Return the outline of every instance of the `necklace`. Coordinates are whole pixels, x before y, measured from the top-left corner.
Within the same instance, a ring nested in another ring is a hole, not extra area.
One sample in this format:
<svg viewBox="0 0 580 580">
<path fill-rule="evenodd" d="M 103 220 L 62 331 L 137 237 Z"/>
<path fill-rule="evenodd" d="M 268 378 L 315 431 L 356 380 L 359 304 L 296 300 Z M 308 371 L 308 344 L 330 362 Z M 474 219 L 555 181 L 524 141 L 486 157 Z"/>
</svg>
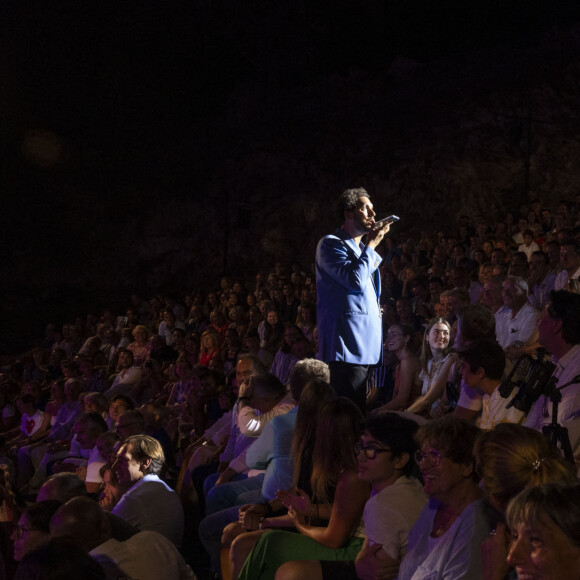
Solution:
<svg viewBox="0 0 580 580">
<path fill-rule="evenodd" d="M 455 514 L 449 511 L 443 512 L 438 510 L 438 511 L 434 519 L 433 529 L 430 537 L 436 538 L 440 537 L 447 531 L 451 524 L 456 518 Z"/>
</svg>

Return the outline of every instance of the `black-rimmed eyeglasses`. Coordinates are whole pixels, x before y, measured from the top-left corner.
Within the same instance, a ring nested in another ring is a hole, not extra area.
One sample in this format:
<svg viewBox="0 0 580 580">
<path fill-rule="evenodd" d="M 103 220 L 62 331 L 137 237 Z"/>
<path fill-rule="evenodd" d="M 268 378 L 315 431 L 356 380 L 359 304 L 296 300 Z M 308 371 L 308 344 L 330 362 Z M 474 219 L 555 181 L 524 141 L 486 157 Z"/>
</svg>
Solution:
<svg viewBox="0 0 580 580">
<path fill-rule="evenodd" d="M 384 453 L 392 451 L 388 448 L 377 448 L 373 446 L 365 446 L 361 440 L 355 446 L 355 453 L 357 456 L 362 452 L 364 452 L 367 459 L 373 460 L 378 453 Z"/>
</svg>

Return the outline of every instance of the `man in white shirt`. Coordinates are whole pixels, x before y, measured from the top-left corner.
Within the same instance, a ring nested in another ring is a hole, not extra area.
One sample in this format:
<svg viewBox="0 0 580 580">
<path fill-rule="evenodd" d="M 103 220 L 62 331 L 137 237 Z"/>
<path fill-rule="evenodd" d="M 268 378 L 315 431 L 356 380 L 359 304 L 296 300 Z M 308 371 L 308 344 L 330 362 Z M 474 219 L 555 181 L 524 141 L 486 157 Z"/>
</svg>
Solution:
<svg viewBox="0 0 580 580">
<path fill-rule="evenodd" d="M 513 353 L 513 357 L 510 353 L 509 347 L 516 342 L 531 344 L 536 341 L 536 328 L 540 313 L 528 303 L 528 284 L 523 278 L 516 276 L 507 276 L 502 285 L 502 294 L 504 305 L 495 315 L 496 323 L 496 337 L 498 342 L 507 353 L 510 358 L 516 359 L 520 354 Z"/>
<path fill-rule="evenodd" d="M 550 352 L 557 363 L 553 376 L 558 378 L 557 387 L 561 387 L 571 381 L 580 374 L 580 295 L 564 291 L 554 291 L 551 295 L 551 300 L 544 310 L 539 325 L 540 343 Z M 561 425 L 567 421 L 580 418 L 580 384 L 575 383 L 561 390 L 562 398 L 558 408 L 558 420 Z M 545 425 L 551 424 L 553 405 L 546 396 L 541 396 L 535 403 L 526 420 L 525 425 L 539 430 Z"/>
<path fill-rule="evenodd" d="M 142 370 L 138 367 L 133 366 L 134 358 L 133 352 L 127 349 L 119 349 L 118 364 L 120 371 L 115 378 L 110 388 L 104 394 L 110 401 L 116 396 L 120 394 L 129 395 L 131 390 L 142 379 Z"/>
<path fill-rule="evenodd" d="M 479 427 L 486 430 L 493 429 L 495 425 L 502 422 L 519 423 L 523 421 L 523 413 L 514 407 L 507 409 L 506 407 L 515 394 L 515 392 L 508 398 L 502 398 L 498 390 L 500 385 L 505 365 L 505 355 L 500 345 L 496 341 L 483 339 L 471 342 L 461 353 L 462 362 L 461 367 L 461 375 L 466 386 L 483 393 L 482 406 L 482 412 Z"/>
</svg>

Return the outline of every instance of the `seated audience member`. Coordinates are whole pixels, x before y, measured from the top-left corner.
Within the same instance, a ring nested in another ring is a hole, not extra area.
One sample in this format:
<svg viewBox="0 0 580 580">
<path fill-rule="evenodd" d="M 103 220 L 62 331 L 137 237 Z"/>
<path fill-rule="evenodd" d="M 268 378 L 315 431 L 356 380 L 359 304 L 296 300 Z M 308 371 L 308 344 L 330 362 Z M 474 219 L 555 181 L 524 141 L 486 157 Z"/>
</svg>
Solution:
<svg viewBox="0 0 580 580">
<path fill-rule="evenodd" d="M 296 324 L 305 337 L 311 342 L 313 341 L 313 332 L 316 325 L 316 308 L 313 304 L 302 302 L 298 310 L 298 316 L 296 320 Z"/>
<path fill-rule="evenodd" d="M 560 247 L 560 262 L 562 269 L 557 275 L 555 282 L 555 290 L 567 290 L 577 292 L 579 291 L 578 285 L 578 281 L 580 277 L 580 242 L 573 240 L 563 241 Z"/>
<path fill-rule="evenodd" d="M 109 522 L 106 515 L 97 503 L 87 498 L 73 498 L 58 509 L 50 521 L 50 533 L 53 538 L 66 536 L 71 538 L 96 561 L 102 565 L 109 577 L 123 577 L 155 580 L 164 579 L 183 580 L 188 579 L 195 580 L 195 576 L 172 542 L 163 535 L 153 531 L 141 531 L 124 541 L 119 541 L 113 538 Z"/>
<path fill-rule="evenodd" d="M 242 442 L 237 444 L 236 448 L 241 446 L 242 451 L 236 455 L 221 474 L 210 475 L 204 482 L 204 490 L 206 497 L 206 515 L 213 513 L 234 505 L 227 488 L 223 489 L 222 485 L 237 475 L 237 479 L 246 479 L 249 470 L 245 461 L 247 449 L 261 433 L 264 427 L 273 417 L 287 413 L 294 408 L 295 404 L 291 393 L 272 375 L 251 376 L 250 382 L 243 384 L 239 391 L 237 418 L 237 424 Z"/>
<path fill-rule="evenodd" d="M 249 353 L 258 358 L 266 370 L 269 371 L 273 361 L 273 356 L 271 352 L 261 347 L 260 346 L 260 339 L 257 330 L 250 330 L 246 333 L 245 340 L 245 345 Z"/>
<path fill-rule="evenodd" d="M 459 311 L 470 304 L 469 294 L 465 288 L 456 288 L 449 290 L 448 295 L 446 313 L 445 317 L 451 326 L 453 326 L 457 318 Z"/>
<path fill-rule="evenodd" d="M 71 578 L 83 578 L 83 580 L 106 580 L 105 571 L 96 561 L 89 556 L 70 538 L 61 538 L 53 539 L 49 537 L 47 541 L 25 555 L 19 565 L 13 580 L 67 580 Z"/>
<path fill-rule="evenodd" d="M 276 416 L 266 424 L 260 436 L 248 449 L 245 462 L 253 470 L 266 470 L 263 474 L 250 475 L 247 480 L 239 482 L 243 487 L 236 488 L 236 483 L 227 483 L 228 491 L 235 499 L 230 507 L 212 514 L 203 519 L 199 527 L 199 536 L 210 556 L 212 570 L 217 572 L 220 547 L 220 539 L 225 526 L 237 520 L 242 512 L 247 511 L 257 518 L 281 509 L 282 505 L 276 498 L 276 492 L 280 489 L 290 489 L 293 483 L 293 463 L 290 449 L 295 448 L 294 456 L 302 455 L 303 446 L 312 445 L 317 415 L 322 405 L 333 397 L 334 393 L 328 382 L 330 376 L 327 364 L 313 359 L 306 359 L 295 366 L 290 376 L 290 386 L 294 399 L 300 401 L 300 405 L 285 414 Z M 228 550 L 232 540 L 244 530 L 230 530 L 224 545 Z M 249 488 L 252 483 L 256 484 L 254 490 Z"/>
<path fill-rule="evenodd" d="M 108 513 L 116 506 L 123 493 L 119 485 L 119 483 L 110 463 L 106 463 L 100 469 L 99 473 L 103 481 L 98 500 L 99 504 L 104 511 Z"/>
<path fill-rule="evenodd" d="M 114 430 L 121 440 L 122 441 L 134 435 L 140 435 L 144 433 L 145 425 L 145 420 L 143 414 L 139 411 L 134 409 L 132 410 L 126 411 L 120 414 L 114 426 Z"/>
<path fill-rule="evenodd" d="M 43 438 L 49 434 L 51 417 L 49 413 L 46 413 L 35 407 L 32 395 L 24 394 L 16 400 L 16 406 L 21 414 L 21 422 L 20 429 L 16 433 L 12 431 L 5 434 L 8 445 L 18 447 L 24 444 L 31 444 Z"/>
<path fill-rule="evenodd" d="M 107 419 L 108 401 L 104 394 L 99 392 L 87 392 L 84 396 L 83 401 L 84 409 L 85 413 L 95 412 L 101 415 L 106 422 L 106 418 Z"/>
<path fill-rule="evenodd" d="M 260 376 L 252 376 L 248 383 L 243 383 L 239 390 L 237 424 L 242 434 L 251 437 L 258 437 L 266 423 L 274 417 L 288 412 L 293 409 L 296 403 L 293 398 L 292 393 L 278 380 L 272 375 L 264 375 Z"/>
<path fill-rule="evenodd" d="M 420 358 L 421 370 L 419 377 L 422 381 L 422 395 L 410 405 L 407 412 L 428 415 L 431 410 L 439 405 L 439 401 L 443 396 L 450 368 L 455 359 L 455 355 L 450 352 L 450 341 L 451 329 L 447 320 L 443 318 L 433 318 L 425 330 Z"/>
<path fill-rule="evenodd" d="M 5 435 L 11 430 L 17 428 L 18 422 L 18 417 L 14 406 L 11 402 L 6 392 L 3 389 L 0 393 L 0 433 L 4 433 Z"/>
<path fill-rule="evenodd" d="M 562 268 L 560 261 L 560 243 L 555 239 L 548 241 L 545 245 L 545 251 L 549 258 L 549 262 L 550 272 L 554 273 L 557 276 L 560 272 Z"/>
<path fill-rule="evenodd" d="M 461 367 L 461 375 L 466 387 L 483 393 L 482 404 L 482 410 L 479 427 L 485 430 L 493 429 L 499 423 L 521 423 L 524 418 L 524 413 L 514 407 L 505 408 L 515 395 L 515 391 L 509 398 L 504 398 L 500 395 L 499 390 L 505 366 L 505 355 L 500 345 L 495 340 L 482 339 L 471 342 L 460 354 L 462 362 Z"/>
<path fill-rule="evenodd" d="M 141 369 L 133 365 L 133 355 L 132 351 L 125 349 L 119 349 L 118 354 L 118 363 L 119 371 L 112 383 L 110 388 L 104 393 L 110 400 L 120 394 L 129 395 L 131 391 L 140 381 L 142 377 L 142 373 Z"/>
<path fill-rule="evenodd" d="M 392 399 L 384 405 L 377 408 L 375 412 L 383 412 L 392 410 L 401 411 L 409 407 L 421 393 L 422 382 L 420 378 L 421 364 L 413 349 L 413 342 L 415 334 L 412 328 L 402 324 L 391 325 L 386 333 L 385 344 L 389 352 L 395 355 L 397 362 L 394 373 L 394 386 Z"/>
<path fill-rule="evenodd" d="M 336 577 L 355 580 L 363 575 L 363 571 L 375 566 L 384 554 L 397 561 L 404 557 L 407 549 L 407 536 L 428 501 L 421 482 L 411 475 L 415 466 L 414 455 L 417 450 L 414 435 L 418 428 L 417 424 L 394 413 L 388 413 L 369 419 L 364 424 L 361 439 L 356 447 L 359 479 L 372 485 L 371 497 L 364 507 L 365 542 L 358 556 L 357 571 L 353 562 L 314 561 L 293 561 L 283 564 L 276 575 L 286 580 L 306 578 L 313 580 Z"/>
<path fill-rule="evenodd" d="M 247 551 L 249 545 L 258 540 L 245 562 L 238 576 L 240 580 L 252 580 L 273 579 L 278 568 L 286 562 L 298 559 L 311 560 L 353 560 L 362 547 L 363 540 L 359 526 L 365 503 L 369 497 L 370 485 L 357 479 L 358 467 L 354 450 L 362 417 L 361 412 L 349 399 L 339 397 L 326 403 L 321 409 L 316 428 L 315 446 L 313 451 L 311 480 L 312 494 L 297 488 L 280 493 L 280 498 L 289 512 L 286 516 L 264 519 L 262 523 L 263 530 L 241 535 L 232 543 L 231 551 Z M 299 533 L 273 530 L 267 528 L 294 526 Z M 235 578 L 237 569 L 232 572 Z"/>
<path fill-rule="evenodd" d="M 220 353 L 221 360 L 224 375 L 227 375 L 234 370 L 237 360 L 242 348 L 241 336 L 238 333 L 235 328 L 230 327 L 225 334 L 225 340 Z"/>
<path fill-rule="evenodd" d="M 286 384 L 288 380 L 291 371 L 298 359 L 292 352 L 293 345 L 304 338 L 302 333 L 296 325 L 291 323 L 286 323 L 284 327 L 283 344 L 276 353 L 270 371 L 282 384 Z"/>
<path fill-rule="evenodd" d="M 274 308 L 273 302 L 269 301 L 261 301 L 260 308 L 265 319 L 259 324 L 258 329 L 261 341 L 260 346 L 274 355 L 283 343 L 285 328 L 279 317 L 278 313 Z M 267 313 L 261 310 L 268 308 Z"/>
<path fill-rule="evenodd" d="M 576 376 L 580 374 L 580 295 L 564 291 L 554 291 L 551 295 L 551 300 L 542 313 L 538 327 L 540 344 L 550 353 L 557 364 L 553 374 L 558 379 L 555 387 L 562 387 L 574 380 Z M 558 408 L 558 420 L 561 425 L 580 416 L 580 404 L 577 399 L 580 391 L 580 384 L 573 383 L 561 390 L 562 398 Z M 547 396 L 542 395 L 535 403 L 526 420 L 525 425 L 539 430 L 545 425 L 551 424 L 552 418 L 553 406 Z"/>
<path fill-rule="evenodd" d="M 132 330 L 132 334 L 134 341 L 127 346 L 127 350 L 130 350 L 133 354 L 133 364 L 138 367 L 142 366 L 149 357 L 151 350 L 151 344 L 148 340 L 148 329 L 143 325 L 138 325 Z"/>
<path fill-rule="evenodd" d="M 14 543 L 14 560 L 19 563 L 26 554 L 39 547 L 50 539 L 49 523 L 52 516 L 60 506 L 60 502 L 53 500 L 48 500 L 44 501 L 40 501 L 25 508 L 12 534 L 11 538 Z"/>
<path fill-rule="evenodd" d="M 528 258 L 526 254 L 522 252 L 517 252 L 512 255 L 509 266 L 508 271 L 508 275 L 513 276 L 517 276 L 525 279 L 529 279 L 529 269 Z"/>
<path fill-rule="evenodd" d="M 53 465 L 53 472 L 66 471 L 75 471 L 85 482 L 88 493 L 97 493 L 101 483 L 99 470 L 104 461 L 100 454 L 100 450 L 97 444 L 98 438 L 107 433 L 107 425 L 99 413 L 84 413 L 76 423 L 74 429 L 75 436 L 72 442 L 68 457 L 61 462 Z"/>
<path fill-rule="evenodd" d="M 83 481 L 75 474 L 63 472 L 51 476 L 41 487 L 37 495 L 36 502 L 42 502 L 49 500 L 57 500 L 59 504 L 63 504 L 76 497 L 87 497 L 87 492 L 86 487 Z M 115 539 L 122 541 L 131 537 L 138 532 L 136 528 L 113 514 L 107 513 L 107 517 L 109 521 Z"/>
<path fill-rule="evenodd" d="M 160 443 L 155 439 L 146 435 L 134 435 L 125 440 L 117 453 L 113 468 L 124 494 L 111 512 L 143 531 L 156 531 L 166 536 L 177 546 L 181 544 L 183 533 L 184 518 L 182 506 L 178 496 L 159 476 L 165 466 L 165 457 Z"/>
<path fill-rule="evenodd" d="M 523 233 L 523 242 L 518 248 L 518 253 L 524 253 L 529 263 L 532 253 L 540 250 L 540 248 L 534 239 L 534 233 L 531 229 L 526 229 Z"/>
<path fill-rule="evenodd" d="M 156 361 L 164 368 L 168 364 L 176 361 L 179 355 L 179 354 L 176 350 L 165 344 L 164 339 L 158 335 L 154 335 L 149 338 L 149 342 L 151 345 L 151 349 L 149 359 Z"/>
<path fill-rule="evenodd" d="M 554 288 L 554 283 L 556 280 L 556 275 L 550 271 L 550 265 L 548 255 L 543 252 L 538 251 L 533 253 L 530 259 L 530 283 L 532 287 L 528 296 L 528 302 L 535 308 L 541 311 L 550 299 L 550 293 Z"/>
<path fill-rule="evenodd" d="M 219 461 L 205 462 L 201 464 L 191 465 L 191 479 L 194 486 L 203 512 L 204 508 L 205 494 L 203 490 L 204 482 L 210 475 L 218 473 L 218 477 L 207 484 L 211 487 L 215 483 L 220 484 L 235 479 L 242 479 L 246 476 L 230 468 L 230 463 L 237 457 L 244 454 L 245 450 L 251 444 L 252 439 L 242 436 L 237 424 L 237 420 L 239 401 L 234 404 L 228 429 L 227 445 L 219 455 Z M 251 355 L 241 355 L 237 363 L 235 376 L 234 391 L 239 390 L 240 385 L 251 378 L 254 373 L 262 374 L 263 368 L 257 358 Z M 239 469 L 243 472 L 243 458 L 242 465 Z M 192 457 L 190 463 L 194 462 L 194 457 Z"/>
<path fill-rule="evenodd" d="M 64 386 L 65 401 L 59 408 L 53 425 L 47 438 L 29 445 L 20 447 L 17 458 L 18 467 L 17 474 L 17 484 L 20 489 L 38 472 L 38 486 L 46 476 L 45 467 L 50 460 L 61 459 L 66 456 L 72 437 L 73 424 L 81 413 L 81 408 L 78 399 L 81 388 L 81 382 L 75 379 L 68 379 Z M 38 471 L 43 461 L 43 469 Z"/>
<path fill-rule="evenodd" d="M 508 276 L 502 283 L 502 294 L 504 307 L 495 314 L 496 322 L 496 339 L 506 352 L 506 356 L 514 361 L 521 355 L 524 348 L 533 346 L 537 341 L 537 324 L 539 317 L 539 312 L 528 303 L 528 285 L 524 279 L 516 276 Z"/>
<path fill-rule="evenodd" d="M 93 361 L 88 358 L 82 358 L 79 363 L 79 369 L 81 374 L 80 378 L 82 382 L 84 392 L 88 393 L 91 392 L 97 392 L 102 393 L 108 389 L 108 383 L 106 379 L 99 371 L 95 369 Z"/>
<path fill-rule="evenodd" d="M 202 334 L 201 338 L 200 365 L 208 368 L 210 362 L 217 356 L 219 356 L 219 334 L 212 328 L 210 328 Z"/>
<path fill-rule="evenodd" d="M 42 502 L 48 500 L 56 500 L 61 504 L 65 503 L 70 499 L 74 497 L 87 495 L 87 491 L 83 481 L 74 473 L 63 472 L 51 475 L 42 485 L 38 491 L 36 498 L 36 502 Z"/>
<path fill-rule="evenodd" d="M 486 307 L 495 315 L 503 306 L 502 287 L 502 278 L 493 276 L 483 284 L 483 291 L 480 300 L 480 304 Z"/>
<path fill-rule="evenodd" d="M 113 429 L 119 416 L 127 410 L 133 410 L 134 406 L 133 402 L 130 398 L 123 395 L 118 395 L 109 400 L 108 415 L 105 419 L 109 429 Z"/>
<path fill-rule="evenodd" d="M 65 471 L 76 471 L 79 466 L 87 467 L 89 462 L 98 462 L 100 458 L 96 443 L 97 436 L 106 431 L 106 423 L 98 413 L 88 413 L 80 416 L 73 427 L 73 437 L 67 450 L 56 449 L 49 447 L 36 472 L 27 487 L 27 492 L 36 492 L 45 480 L 50 471 L 54 472 Z M 98 491 L 99 483 L 88 484 L 89 491 L 94 492 Z"/>
<path fill-rule="evenodd" d="M 166 308 L 163 312 L 163 319 L 159 325 L 158 330 L 158 335 L 164 339 L 166 345 L 172 347 L 174 343 L 173 329 L 177 328 L 185 329 L 185 324 L 181 320 L 177 320 L 174 313 L 170 308 Z"/>
<path fill-rule="evenodd" d="M 573 464 L 564 460 L 560 451 L 542 434 L 534 430 L 512 424 L 499 424 L 496 428 L 481 435 L 476 444 L 474 456 L 482 479 L 482 486 L 489 502 L 497 511 L 494 535 L 490 536 L 482 545 L 482 553 L 484 569 L 484 578 L 496 579 L 510 578 L 506 558 L 508 553 L 510 534 L 505 525 L 505 512 L 509 502 L 524 489 L 551 482 L 560 482 L 564 484 L 572 484 L 577 482 Z"/>
<path fill-rule="evenodd" d="M 432 580 L 441 580 L 445 578 L 476 580 L 483 577 L 480 550 L 480 544 L 489 535 L 490 527 L 485 520 L 480 490 L 473 460 L 473 448 L 479 431 L 475 426 L 451 416 L 429 422 L 420 427 L 417 438 L 420 448 L 416 457 L 425 484 L 423 489 L 431 498 L 408 535 L 407 553 L 400 564 L 398 580 L 408 580 L 412 578 L 428 578 Z"/>
<path fill-rule="evenodd" d="M 470 305 L 459 312 L 457 323 L 457 331 L 454 346 L 455 350 L 460 352 L 468 347 L 473 341 L 482 339 L 495 341 L 495 317 L 487 307 L 480 305 Z M 482 407 L 482 392 L 467 387 L 461 376 L 461 362 L 459 358 L 453 365 L 450 370 L 447 387 L 447 406 L 452 409 L 454 404 L 450 403 L 451 396 L 456 396 L 457 392 L 451 393 L 451 391 L 459 390 L 459 396 L 454 411 L 454 416 L 474 422 L 479 417 Z"/>
<path fill-rule="evenodd" d="M 564 485 L 552 483 L 524 490 L 510 503 L 507 512 L 507 522 L 512 532 L 512 540 L 507 562 L 516 569 L 518 578 L 565 578 L 569 580 L 580 580 L 580 485 Z"/>
</svg>

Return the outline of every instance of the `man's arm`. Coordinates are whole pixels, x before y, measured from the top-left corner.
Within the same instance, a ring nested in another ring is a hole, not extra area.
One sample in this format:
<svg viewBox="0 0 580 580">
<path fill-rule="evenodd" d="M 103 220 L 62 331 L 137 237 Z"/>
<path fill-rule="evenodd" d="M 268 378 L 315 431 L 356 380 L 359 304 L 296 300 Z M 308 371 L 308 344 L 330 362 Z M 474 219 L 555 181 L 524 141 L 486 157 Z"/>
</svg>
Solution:
<svg viewBox="0 0 580 580">
<path fill-rule="evenodd" d="M 251 437 L 258 437 L 262 431 L 263 427 L 275 416 L 287 413 L 295 406 L 294 403 L 286 403 L 282 401 L 275 406 L 271 411 L 258 415 L 255 409 L 251 407 L 250 402 L 244 400 L 240 402 L 240 408 L 238 414 L 237 424 L 242 434 Z"/>
<path fill-rule="evenodd" d="M 334 236 L 328 236 L 319 243 L 317 251 L 316 261 L 320 268 L 336 282 L 350 291 L 362 293 L 369 279 L 383 259 L 375 250 L 368 246 L 363 249 L 360 256 L 356 257 L 354 250 L 348 247 L 347 243 Z"/>
</svg>

